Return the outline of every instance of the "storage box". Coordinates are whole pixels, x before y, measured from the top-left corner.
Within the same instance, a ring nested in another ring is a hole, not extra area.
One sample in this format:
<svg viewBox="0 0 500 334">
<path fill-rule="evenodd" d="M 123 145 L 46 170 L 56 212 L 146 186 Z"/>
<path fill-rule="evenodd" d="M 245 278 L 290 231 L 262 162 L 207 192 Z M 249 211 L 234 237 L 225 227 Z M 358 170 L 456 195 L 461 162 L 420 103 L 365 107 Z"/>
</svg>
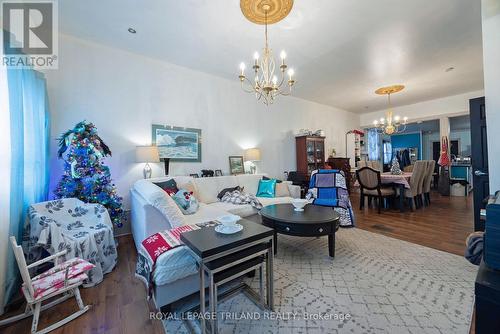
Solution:
<svg viewBox="0 0 500 334">
<path fill-rule="evenodd" d="M 453 196 L 457 196 L 462 197 L 466 196 L 465 193 L 465 186 L 460 184 L 461 183 L 455 183 L 451 185 L 450 186 L 450 195 Z"/>
</svg>

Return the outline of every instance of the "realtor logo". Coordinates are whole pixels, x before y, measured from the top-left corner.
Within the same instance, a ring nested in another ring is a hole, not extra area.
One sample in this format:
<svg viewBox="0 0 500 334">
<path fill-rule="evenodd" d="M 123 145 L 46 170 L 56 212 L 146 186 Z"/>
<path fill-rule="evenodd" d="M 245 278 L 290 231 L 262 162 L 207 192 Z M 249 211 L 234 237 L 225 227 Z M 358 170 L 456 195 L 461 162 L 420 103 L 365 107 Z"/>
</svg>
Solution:
<svg viewBox="0 0 500 334">
<path fill-rule="evenodd" d="M 16 1 L 3 1 L 1 11 L 3 22 L 3 43 L 2 66 L 6 66 L 10 68 L 28 68 L 32 67 L 38 69 L 57 68 L 57 3 L 54 1 L 37 1 L 26 2 Z"/>
</svg>

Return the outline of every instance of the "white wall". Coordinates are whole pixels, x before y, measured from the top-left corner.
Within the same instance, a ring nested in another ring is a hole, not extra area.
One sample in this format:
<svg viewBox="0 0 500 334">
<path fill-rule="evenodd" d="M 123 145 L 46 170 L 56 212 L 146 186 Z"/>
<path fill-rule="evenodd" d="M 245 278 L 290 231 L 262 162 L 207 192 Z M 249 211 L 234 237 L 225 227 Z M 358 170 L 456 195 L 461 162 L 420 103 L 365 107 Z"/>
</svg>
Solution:
<svg viewBox="0 0 500 334">
<path fill-rule="evenodd" d="M 274 106 L 266 107 L 252 96 L 241 91 L 235 72 L 235 79 L 231 81 L 163 62 L 63 35 L 60 39 L 59 70 L 46 71 L 52 121 L 52 137 L 55 138 L 81 120 L 92 121 L 97 127 L 102 138 L 111 148 L 114 155 L 106 160 L 121 195 L 127 197 L 131 184 L 142 176 L 143 165 L 135 163 L 134 149 L 136 145 L 146 145 L 151 143 L 151 124 L 164 124 L 202 129 L 202 163 L 171 163 L 170 170 L 172 175 L 184 175 L 206 169 L 222 169 L 225 174 L 228 170 L 228 155 L 242 155 L 245 148 L 260 147 L 262 154 L 262 161 L 258 163 L 259 170 L 275 177 L 282 177 L 285 170 L 294 170 L 296 166 L 294 133 L 303 128 L 325 130 L 327 152 L 334 147 L 340 157 L 345 153 L 345 134 L 348 130 L 359 127 L 359 116 L 342 110 L 292 97 L 279 97 Z M 63 163 L 55 158 L 57 142 L 52 140 L 51 189 L 53 189 L 61 174 Z M 160 176 L 163 172 L 162 164 L 156 164 L 153 168 L 153 176 Z M 297 88 L 306 83 L 299 82 Z"/>
<path fill-rule="evenodd" d="M 498 144 L 500 143 L 500 119 L 500 0 L 482 0 L 482 17 L 483 51 L 484 79 L 486 106 L 486 111 L 488 142 L 489 174 L 490 178 L 489 182 L 490 186 L 490 192 L 494 193 L 495 191 L 500 189 L 500 149 Z"/>
<path fill-rule="evenodd" d="M 448 116 L 448 117 L 469 114 L 469 100 L 473 98 L 484 96 L 484 91 L 477 91 L 458 95 L 437 99 L 422 102 L 393 108 L 394 114 L 403 117 L 407 116 L 410 122 L 421 120 L 437 119 L 443 116 Z M 386 109 L 374 112 L 368 113 L 360 115 L 360 122 L 361 126 L 371 126 L 374 120 L 378 120 L 385 115 Z"/>
</svg>

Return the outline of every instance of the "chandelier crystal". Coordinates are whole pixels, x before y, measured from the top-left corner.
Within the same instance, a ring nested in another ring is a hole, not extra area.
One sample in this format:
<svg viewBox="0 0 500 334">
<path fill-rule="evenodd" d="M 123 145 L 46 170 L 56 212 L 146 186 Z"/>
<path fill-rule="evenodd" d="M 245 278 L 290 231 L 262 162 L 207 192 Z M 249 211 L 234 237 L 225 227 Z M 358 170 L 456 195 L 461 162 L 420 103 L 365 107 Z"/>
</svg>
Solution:
<svg viewBox="0 0 500 334">
<path fill-rule="evenodd" d="M 379 95 L 387 95 L 388 99 L 388 109 L 385 118 L 383 117 L 378 120 L 374 120 L 373 123 L 374 127 L 381 133 L 389 135 L 400 133 L 405 131 L 408 119 L 408 117 L 404 117 L 402 120 L 399 115 L 394 116 L 391 104 L 391 94 L 399 92 L 406 87 L 403 85 L 394 85 L 387 87 L 383 87 L 376 90 L 375 93 Z"/>
<path fill-rule="evenodd" d="M 281 51 L 280 56 L 279 68 L 277 65 L 273 56 L 272 49 L 269 48 L 268 37 L 268 14 L 269 9 L 264 3 L 263 8 L 265 15 L 265 46 L 260 56 L 258 52 L 254 52 L 254 60 L 252 68 L 253 74 L 253 79 L 249 79 L 245 74 L 246 65 L 242 62 L 240 65 L 240 73 L 239 77 L 242 89 L 246 92 L 255 94 L 256 100 L 262 100 L 265 105 L 272 104 L 277 96 L 282 95 L 290 95 L 295 82 L 294 77 L 294 70 L 286 65 L 286 58 L 287 56 L 285 51 Z"/>
</svg>

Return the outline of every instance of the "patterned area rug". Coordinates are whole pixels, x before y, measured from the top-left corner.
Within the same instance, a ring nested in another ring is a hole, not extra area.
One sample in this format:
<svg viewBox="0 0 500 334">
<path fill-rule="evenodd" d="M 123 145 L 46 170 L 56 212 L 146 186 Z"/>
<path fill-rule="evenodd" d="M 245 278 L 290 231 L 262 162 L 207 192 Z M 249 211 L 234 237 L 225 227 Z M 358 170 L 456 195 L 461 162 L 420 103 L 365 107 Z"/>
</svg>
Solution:
<svg viewBox="0 0 500 334">
<path fill-rule="evenodd" d="M 243 294 L 236 295 L 219 304 L 218 309 L 225 318 L 219 320 L 219 333 L 362 333 L 442 333 L 465 334 L 469 332 L 473 304 L 474 284 L 477 267 L 470 264 L 462 257 L 354 228 L 340 230 L 337 236 L 335 260 L 328 258 L 327 238 L 301 238 L 278 235 L 278 253 L 275 258 L 274 274 L 275 278 L 275 314 L 260 310 Z M 164 320 L 164 325 L 167 333 L 178 333 L 189 332 L 180 320 Z M 186 309 L 188 304 L 197 303 L 193 298 L 173 306 L 177 310 Z M 258 286 L 257 278 L 246 280 L 256 290 Z M 193 326 L 197 329 L 197 321 L 192 321 Z"/>
</svg>

